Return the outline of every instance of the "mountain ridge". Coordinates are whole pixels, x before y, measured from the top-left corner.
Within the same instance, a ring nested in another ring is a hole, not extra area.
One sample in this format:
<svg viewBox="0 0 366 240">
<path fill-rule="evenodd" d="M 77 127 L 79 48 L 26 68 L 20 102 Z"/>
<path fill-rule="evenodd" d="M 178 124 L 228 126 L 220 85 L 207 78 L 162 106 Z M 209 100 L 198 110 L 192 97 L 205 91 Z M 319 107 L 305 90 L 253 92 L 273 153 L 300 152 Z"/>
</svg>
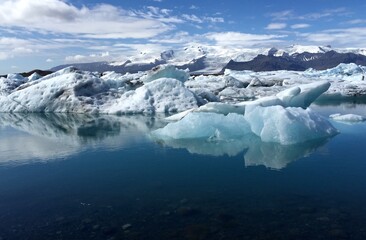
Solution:
<svg viewBox="0 0 366 240">
<path fill-rule="evenodd" d="M 275 48 L 247 49 L 229 49 L 207 46 L 197 46 L 193 45 L 183 49 L 173 50 L 172 49 L 163 51 L 156 56 L 148 55 L 149 56 L 140 55 L 121 62 L 103 62 L 77 63 L 60 65 L 50 69 L 52 71 L 56 71 L 69 66 L 73 66 L 81 70 L 103 72 L 110 71 L 114 71 L 118 73 L 135 73 L 139 71 L 145 71 L 162 64 L 168 64 L 173 65 L 180 69 L 188 69 L 193 74 L 213 74 L 222 73 L 224 69 L 263 71 L 280 70 L 293 70 L 302 71 L 311 68 L 322 70 L 328 68 L 334 67 L 341 63 L 355 63 L 361 65 L 366 65 L 366 49 L 332 49 L 331 46 L 311 46 L 293 45 L 283 49 Z"/>
</svg>

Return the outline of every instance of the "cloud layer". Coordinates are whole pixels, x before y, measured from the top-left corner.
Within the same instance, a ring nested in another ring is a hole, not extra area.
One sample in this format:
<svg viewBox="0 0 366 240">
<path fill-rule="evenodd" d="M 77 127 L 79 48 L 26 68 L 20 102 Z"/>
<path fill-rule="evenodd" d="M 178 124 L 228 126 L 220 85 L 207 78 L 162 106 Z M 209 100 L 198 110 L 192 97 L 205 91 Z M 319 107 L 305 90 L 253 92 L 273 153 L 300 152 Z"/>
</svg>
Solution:
<svg viewBox="0 0 366 240">
<path fill-rule="evenodd" d="M 40 1 L 18 0 L 5 0 L 0 6 L 0 25 L 6 27 L 19 27 L 34 31 L 44 31 L 53 33 L 76 34 L 91 38 L 147 38 L 155 36 L 171 29 L 169 25 L 149 14 L 151 11 L 144 16 L 138 13 L 124 10 L 108 4 L 100 4 L 92 8 L 84 7 L 78 8 L 66 2 L 58 0 L 44 0 Z"/>
</svg>

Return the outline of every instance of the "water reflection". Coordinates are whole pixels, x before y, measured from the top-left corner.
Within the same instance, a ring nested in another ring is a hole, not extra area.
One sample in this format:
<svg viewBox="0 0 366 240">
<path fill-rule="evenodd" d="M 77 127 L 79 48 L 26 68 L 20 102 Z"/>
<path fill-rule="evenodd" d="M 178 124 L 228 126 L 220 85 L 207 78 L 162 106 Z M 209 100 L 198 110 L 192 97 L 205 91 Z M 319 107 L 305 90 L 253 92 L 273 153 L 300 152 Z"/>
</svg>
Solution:
<svg viewBox="0 0 366 240">
<path fill-rule="evenodd" d="M 15 165 L 33 162 L 46 161 L 51 159 L 62 158 L 69 156 L 88 149 L 119 149 L 135 143 L 142 142 L 147 133 L 154 129 L 162 126 L 163 122 L 154 117 L 140 116 L 79 115 L 71 114 L 0 114 L 0 125 L 3 129 L 0 132 L 0 164 L 15 164 Z"/>
<path fill-rule="evenodd" d="M 237 139 L 233 139 L 229 141 L 208 141 L 204 139 L 186 140 L 155 140 L 159 143 L 172 148 L 186 148 L 190 153 L 215 156 L 224 156 L 222 155 L 235 156 L 244 151 L 244 163 L 246 167 L 262 165 L 270 169 L 274 169 L 278 170 L 286 167 L 290 163 L 302 157 L 306 157 L 327 143 L 329 139 L 318 139 L 299 144 L 289 145 L 282 145 L 278 143 L 272 143 L 262 142 L 260 138 L 253 134 L 249 134 L 244 137 L 246 138 Z"/>
<path fill-rule="evenodd" d="M 0 133 L 0 165 L 16 165 L 37 162 L 42 162 L 54 159 L 61 159 L 88 150 L 116 150 L 125 148 L 134 144 L 140 144 L 145 141 L 150 142 L 151 138 L 150 132 L 165 125 L 162 117 L 152 117 L 139 115 L 135 116 L 85 115 L 61 114 L 1 114 L 0 123 L 3 129 Z M 153 141 L 168 147 L 185 149 L 191 153 L 203 155 L 220 156 L 227 155 L 231 157 L 243 153 L 245 166 L 257 166 L 262 165 L 271 169 L 283 169 L 287 164 L 312 153 L 327 142 L 327 139 L 312 141 L 295 145 L 286 146 L 275 143 L 264 143 L 255 134 L 248 134 L 244 138 L 227 141 L 208 141 L 204 139 L 163 141 L 152 137 Z"/>
</svg>

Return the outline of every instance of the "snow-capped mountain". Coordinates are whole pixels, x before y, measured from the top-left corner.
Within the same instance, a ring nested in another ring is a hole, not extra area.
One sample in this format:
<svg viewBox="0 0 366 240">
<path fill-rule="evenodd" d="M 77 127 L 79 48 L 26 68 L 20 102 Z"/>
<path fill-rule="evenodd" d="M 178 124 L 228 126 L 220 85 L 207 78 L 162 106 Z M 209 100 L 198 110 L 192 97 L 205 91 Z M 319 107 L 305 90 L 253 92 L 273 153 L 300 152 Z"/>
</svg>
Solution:
<svg viewBox="0 0 366 240">
<path fill-rule="evenodd" d="M 222 46 L 206 46 L 194 44 L 181 49 L 171 49 L 164 51 L 159 54 L 151 54 L 142 53 L 137 56 L 131 57 L 128 61 L 120 62 L 104 62 L 84 63 L 70 64 L 58 66 L 51 69 L 53 72 L 64 68 L 68 66 L 73 66 L 81 70 L 102 72 L 109 71 L 114 71 L 120 73 L 135 73 L 139 71 L 145 71 L 162 64 L 168 64 L 173 65 L 181 69 L 189 69 L 191 73 L 195 74 L 204 73 L 218 73 L 227 68 L 239 70 L 253 70 L 257 71 L 276 70 L 304 70 L 308 68 L 323 69 L 334 67 L 341 63 L 356 63 L 362 65 L 366 65 L 366 49 L 334 49 L 329 46 L 312 46 L 294 45 L 284 48 L 259 48 L 255 49 L 229 48 Z"/>
</svg>

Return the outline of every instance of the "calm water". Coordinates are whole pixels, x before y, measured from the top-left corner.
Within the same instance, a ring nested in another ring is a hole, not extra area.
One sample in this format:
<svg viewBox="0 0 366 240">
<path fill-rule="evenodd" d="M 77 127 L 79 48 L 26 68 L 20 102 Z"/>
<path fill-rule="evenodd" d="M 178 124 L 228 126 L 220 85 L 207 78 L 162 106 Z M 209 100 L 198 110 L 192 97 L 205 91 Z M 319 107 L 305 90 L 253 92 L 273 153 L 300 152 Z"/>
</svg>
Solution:
<svg viewBox="0 0 366 240">
<path fill-rule="evenodd" d="M 347 239 L 366 239 L 366 123 L 349 124 L 333 123 L 342 133 L 331 139 L 286 147 L 276 144 L 262 143 L 254 137 L 249 146 L 240 140 L 227 143 L 220 143 L 194 141 L 163 143 L 151 139 L 148 132 L 165 124 L 157 118 L 138 116 L 132 117 L 53 115 L 0 114 L 0 239 L 160 239 Z M 340 106 L 313 106 L 324 115 L 339 112 L 366 113 L 365 105 L 348 104 Z"/>
</svg>

